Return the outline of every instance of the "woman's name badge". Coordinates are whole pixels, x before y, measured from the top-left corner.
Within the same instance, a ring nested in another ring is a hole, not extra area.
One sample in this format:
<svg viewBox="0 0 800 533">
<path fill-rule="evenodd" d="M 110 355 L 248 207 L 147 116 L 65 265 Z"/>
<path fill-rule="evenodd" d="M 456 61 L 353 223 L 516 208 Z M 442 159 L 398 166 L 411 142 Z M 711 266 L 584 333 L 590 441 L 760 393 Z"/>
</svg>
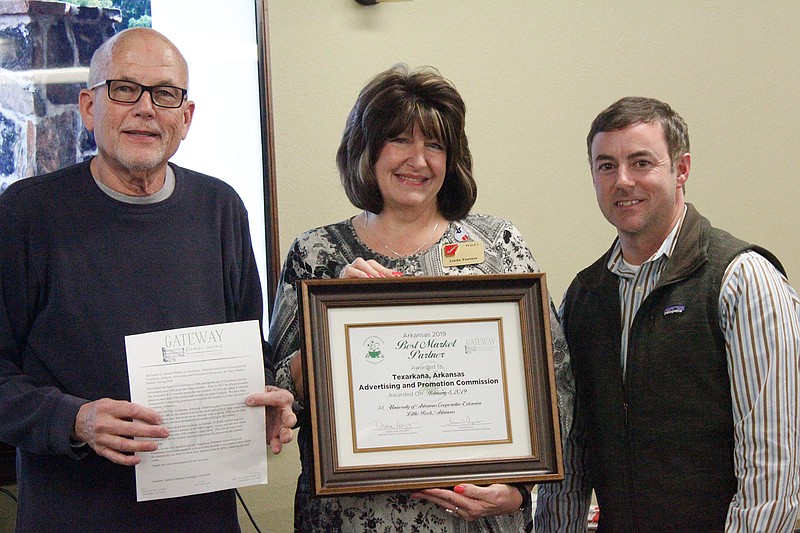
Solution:
<svg viewBox="0 0 800 533">
<path fill-rule="evenodd" d="M 467 242 L 449 243 L 445 243 L 441 245 L 441 254 L 443 267 L 454 267 L 484 263 L 484 243 L 481 241 L 465 241 Z"/>
</svg>

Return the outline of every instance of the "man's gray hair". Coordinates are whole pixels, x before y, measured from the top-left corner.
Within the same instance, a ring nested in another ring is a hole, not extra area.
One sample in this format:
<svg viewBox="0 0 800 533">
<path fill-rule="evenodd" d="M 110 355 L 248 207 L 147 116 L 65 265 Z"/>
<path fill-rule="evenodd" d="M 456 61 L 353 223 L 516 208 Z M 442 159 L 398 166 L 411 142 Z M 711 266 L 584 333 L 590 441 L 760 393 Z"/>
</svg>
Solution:
<svg viewBox="0 0 800 533">
<path fill-rule="evenodd" d="M 135 34 L 140 34 L 144 32 L 152 35 L 156 35 L 175 50 L 182 64 L 186 77 L 187 88 L 188 86 L 188 65 L 182 53 L 178 49 L 169 39 L 159 32 L 150 28 L 130 28 L 116 34 L 100 45 L 93 55 L 90 64 L 87 86 L 89 88 L 106 80 L 114 50 L 119 43 L 129 38 L 135 38 Z"/>
</svg>

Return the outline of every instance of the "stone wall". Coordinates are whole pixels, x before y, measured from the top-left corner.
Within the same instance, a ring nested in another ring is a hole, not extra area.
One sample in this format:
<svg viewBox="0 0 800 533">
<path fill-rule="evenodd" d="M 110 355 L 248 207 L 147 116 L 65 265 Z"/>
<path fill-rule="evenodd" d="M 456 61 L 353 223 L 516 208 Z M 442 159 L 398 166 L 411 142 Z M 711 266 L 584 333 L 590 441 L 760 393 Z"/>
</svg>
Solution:
<svg viewBox="0 0 800 533">
<path fill-rule="evenodd" d="M 0 1 L 0 193 L 12 182 L 22 178 L 53 171 L 91 156 L 96 149 L 93 138 L 84 128 L 78 110 L 78 94 L 85 85 L 91 56 L 100 44 L 115 33 L 114 24 L 122 20 L 118 9 L 80 7 L 65 3 L 34 0 Z"/>
</svg>

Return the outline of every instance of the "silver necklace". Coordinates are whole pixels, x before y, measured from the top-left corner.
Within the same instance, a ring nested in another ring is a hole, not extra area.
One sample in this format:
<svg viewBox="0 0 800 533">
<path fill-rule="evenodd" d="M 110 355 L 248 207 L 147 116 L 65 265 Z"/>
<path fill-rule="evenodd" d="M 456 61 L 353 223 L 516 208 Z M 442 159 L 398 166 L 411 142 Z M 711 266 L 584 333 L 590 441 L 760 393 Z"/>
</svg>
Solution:
<svg viewBox="0 0 800 533">
<path fill-rule="evenodd" d="M 411 253 L 405 256 L 413 256 L 417 254 L 425 245 L 431 241 L 437 230 L 439 225 L 438 219 L 431 232 L 418 248 Z M 378 238 L 377 234 L 373 234 L 379 241 L 382 246 L 387 250 L 392 253 L 399 258 L 404 257 L 404 255 L 399 253 L 391 248 Z M 370 213 L 365 210 L 365 220 L 364 227 L 369 233 L 368 226 L 370 217 Z"/>
</svg>

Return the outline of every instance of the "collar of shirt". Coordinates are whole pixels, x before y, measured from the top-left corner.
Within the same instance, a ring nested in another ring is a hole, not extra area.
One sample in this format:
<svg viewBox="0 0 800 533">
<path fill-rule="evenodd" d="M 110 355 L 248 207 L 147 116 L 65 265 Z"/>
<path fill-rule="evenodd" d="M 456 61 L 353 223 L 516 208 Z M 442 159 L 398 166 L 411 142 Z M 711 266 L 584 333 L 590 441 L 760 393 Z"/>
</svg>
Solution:
<svg viewBox="0 0 800 533">
<path fill-rule="evenodd" d="M 104 184 L 94 176 L 93 177 L 99 188 L 109 196 L 119 201 L 130 204 L 136 204 L 140 205 L 157 203 L 169 198 L 174 191 L 176 183 L 175 173 L 172 168 L 168 165 L 166 169 L 165 181 L 164 185 L 160 190 L 153 194 L 148 196 L 131 196 L 114 190 Z"/>
<path fill-rule="evenodd" d="M 610 271 L 619 277 L 625 278 L 629 279 L 635 277 L 642 265 L 631 265 L 624 260 L 619 240 L 618 238 L 614 244 L 607 266 Z M 665 239 L 659 248 L 645 263 L 654 262 L 662 257 L 669 258 L 673 252 L 686 214 L 686 206 L 678 222 Z"/>
</svg>

